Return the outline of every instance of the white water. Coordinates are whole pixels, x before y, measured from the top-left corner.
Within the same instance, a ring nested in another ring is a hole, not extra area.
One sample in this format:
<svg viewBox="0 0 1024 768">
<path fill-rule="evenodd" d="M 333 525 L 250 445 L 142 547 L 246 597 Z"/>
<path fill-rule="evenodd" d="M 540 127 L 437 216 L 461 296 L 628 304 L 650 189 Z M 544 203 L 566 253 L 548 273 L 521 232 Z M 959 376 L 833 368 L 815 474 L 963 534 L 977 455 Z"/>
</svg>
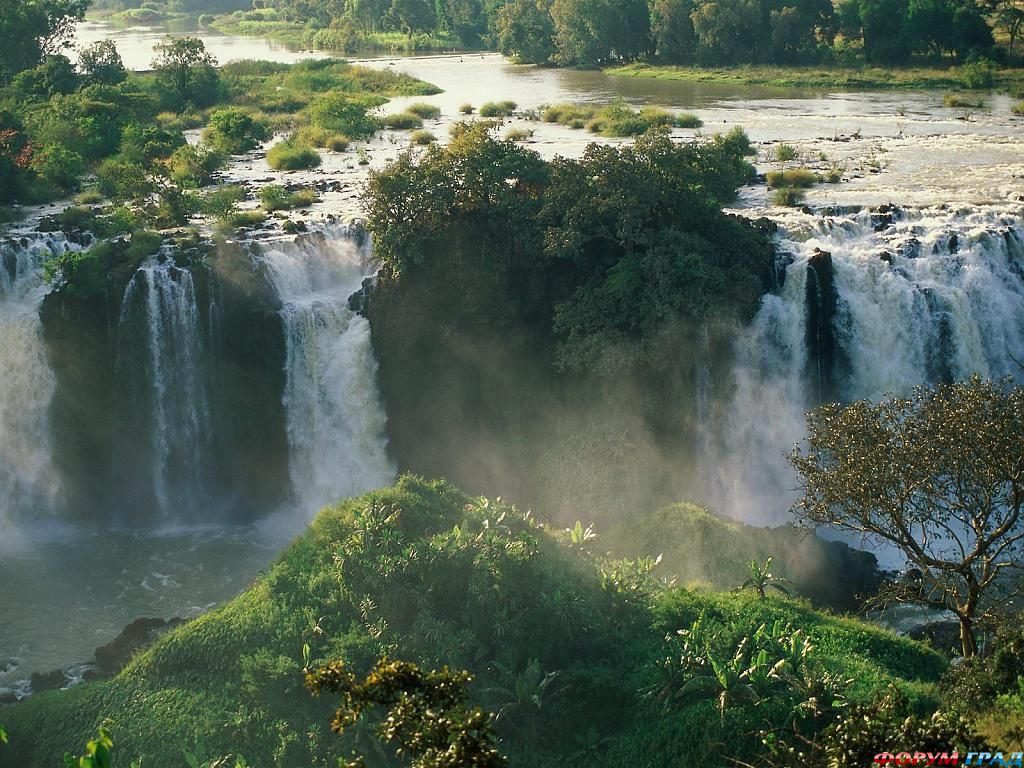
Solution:
<svg viewBox="0 0 1024 768">
<path fill-rule="evenodd" d="M 164 521 L 173 521 L 176 513 L 201 511 L 204 500 L 204 447 L 208 442 L 211 429 L 207 390 L 202 369 L 203 350 L 201 329 L 192 274 L 168 260 L 163 263 L 145 266 L 135 272 L 124 293 L 119 330 L 118 369 L 123 376 L 133 357 L 142 355 L 142 388 L 145 392 L 152 425 L 152 482 L 159 514 Z M 129 339 L 141 341 L 144 349 L 125 342 Z"/>
<path fill-rule="evenodd" d="M 837 306 L 833 327 L 843 364 L 837 377 L 838 396 L 845 401 L 907 393 L 917 384 L 964 379 L 977 372 L 984 377 L 1022 376 L 1016 360 L 1024 361 L 1024 211 L 1018 208 L 955 210 L 936 208 L 908 212 L 876 232 L 870 212 L 828 218 L 795 213 L 780 218 L 779 250 L 793 255 L 781 292 L 764 296 L 757 316 L 738 341 L 733 375 L 735 389 L 718 448 L 711 456 L 712 498 L 718 508 L 757 523 L 784 523 L 796 480 L 783 455 L 805 435 L 804 411 L 816 404 L 809 384 L 807 343 L 806 290 L 809 257 L 817 248 L 832 253 Z M 891 265 L 879 257 L 884 253 L 891 255 Z"/>
<path fill-rule="evenodd" d="M 313 235 L 261 244 L 260 256 L 282 303 L 281 313 L 287 349 L 285 403 L 290 451 L 290 474 L 296 503 L 306 515 L 340 499 L 392 483 L 396 471 L 388 457 L 384 432 L 386 417 L 376 387 L 376 361 L 373 352 L 368 321 L 348 308 L 347 299 L 375 269 L 368 241 L 361 244 L 346 228 L 335 228 Z"/>
<path fill-rule="evenodd" d="M 48 362 L 39 312 L 41 304 L 50 287 L 43 279 L 43 265 L 47 257 L 80 248 L 59 235 L 32 235 L 0 244 L 0 551 L 14 539 L 12 525 L 16 520 L 37 519 L 53 511 L 61 488 L 52 461 L 48 411 L 55 387 L 55 378 Z"/>
</svg>

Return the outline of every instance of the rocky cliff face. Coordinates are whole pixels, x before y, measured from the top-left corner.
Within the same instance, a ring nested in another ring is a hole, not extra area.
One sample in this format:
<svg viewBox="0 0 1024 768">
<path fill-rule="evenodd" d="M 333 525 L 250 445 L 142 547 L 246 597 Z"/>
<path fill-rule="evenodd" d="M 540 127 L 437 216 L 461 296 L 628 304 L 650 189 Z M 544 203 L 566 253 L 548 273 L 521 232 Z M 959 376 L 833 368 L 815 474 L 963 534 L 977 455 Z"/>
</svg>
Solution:
<svg viewBox="0 0 1024 768">
<path fill-rule="evenodd" d="M 167 462 L 167 472 L 181 474 L 185 463 L 201 468 L 193 510 L 181 510 L 174 522 L 252 519 L 274 508 L 288 492 L 288 449 L 282 400 L 284 347 L 275 295 L 243 245 L 226 245 L 215 248 L 169 249 L 148 279 L 140 281 L 135 272 L 109 278 L 107 291 L 89 297 L 59 290 L 46 296 L 41 312 L 48 355 L 57 385 L 50 409 L 56 467 L 62 477 L 64 498 L 76 500 L 68 514 L 76 518 L 142 525 L 162 522 L 149 511 L 159 508 L 159 469 L 154 463 Z M 205 414 L 201 431 L 190 444 L 166 447 L 183 434 L 172 422 L 192 419 L 201 411 Z M 192 378 L 185 388 L 180 369 L 190 366 Z M 179 409 L 168 412 L 166 402 L 177 398 Z M 161 292 L 187 284 L 188 292 Z M 191 350 L 185 367 L 180 348 Z M 161 437 L 160 418 L 169 437 Z M 184 332 L 197 338 L 176 338 Z M 160 369 L 161 354 L 167 364 Z"/>
</svg>

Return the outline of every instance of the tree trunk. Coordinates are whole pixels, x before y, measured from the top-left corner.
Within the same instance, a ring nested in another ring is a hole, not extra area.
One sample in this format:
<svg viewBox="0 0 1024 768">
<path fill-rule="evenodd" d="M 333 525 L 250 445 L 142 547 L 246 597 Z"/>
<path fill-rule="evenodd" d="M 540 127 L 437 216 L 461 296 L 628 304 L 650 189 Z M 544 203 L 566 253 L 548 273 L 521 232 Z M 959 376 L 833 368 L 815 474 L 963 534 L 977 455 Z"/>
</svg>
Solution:
<svg viewBox="0 0 1024 768">
<path fill-rule="evenodd" d="M 965 658 L 970 658 L 976 655 L 977 651 L 977 644 L 973 624 L 973 620 L 970 616 L 962 615 L 959 617 L 960 625 L 960 633 L 962 648 L 962 653 Z"/>
</svg>

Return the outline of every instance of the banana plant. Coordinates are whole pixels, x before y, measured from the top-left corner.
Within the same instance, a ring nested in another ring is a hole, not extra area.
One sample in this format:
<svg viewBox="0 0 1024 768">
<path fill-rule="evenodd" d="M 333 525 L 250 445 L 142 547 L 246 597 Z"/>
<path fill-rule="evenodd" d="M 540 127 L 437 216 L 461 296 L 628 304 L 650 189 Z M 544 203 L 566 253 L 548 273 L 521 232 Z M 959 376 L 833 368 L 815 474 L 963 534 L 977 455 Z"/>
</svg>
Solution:
<svg viewBox="0 0 1024 768">
<path fill-rule="evenodd" d="M 788 579 L 776 576 L 770 571 L 773 558 L 769 556 L 762 567 L 755 558 L 748 562 L 750 577 L 741 585 L 740 589 L 754 588 L 761 599 L 766 599 L 767 588 L 773 588 L 787 595 L 791 595 L 785 584 L 789 583 Z"/>
</svg>

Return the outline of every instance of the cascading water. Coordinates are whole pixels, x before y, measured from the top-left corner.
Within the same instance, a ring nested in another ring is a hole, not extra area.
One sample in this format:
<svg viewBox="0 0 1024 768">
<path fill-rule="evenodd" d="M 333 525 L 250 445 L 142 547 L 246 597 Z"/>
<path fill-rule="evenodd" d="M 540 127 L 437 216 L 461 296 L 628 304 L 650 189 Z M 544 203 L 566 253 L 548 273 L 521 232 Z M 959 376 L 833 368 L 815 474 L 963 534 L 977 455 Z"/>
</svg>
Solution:
<svg viewBox="0 0 1024 768">
<path fill-rule="evenodd" d="M 0 244 L 0 532 L 16 520 L 39 517 L 54 510 L 59 491 L 59 484 L 52 462 L 48 410 L 55 387 L 54 375 L 48 363 L 39 309 L 49 287 L 43 276 L 43 265 L 48 257 L 81 247 L 60 235 L 39 235 L 35 233 Z M 0 534 L 0 540 L 9 540 L 9 536 Z"/>
<path fill-rule="evenodd" d="M 122 302 L 118 333 L 118 374 L 131 396 L 132 405 L 148 416 L 152 452 L 149 460 L 153 495 L 160 515 L 164 522 L 177 521 L 203 511 L 206 503 L 205 455 L 210 436 L 210 415 L 203 363 L 203 337 L 192 274 L 169 259 L 162 263 L 144 266 L 136 271 L 126 288 Z"/>
<path fill-rule="evenodd" d="M 782 220 L 776 248 L 789 262 L 780 291 L 765 296 L 758 314 L 737 342 L 733 378 L 734 390 L 715 449 L 708 454 L 709 499 L 721 510 L 761 524 L 785 522 L 796 479 L 783 455 L 805 435 L 804 412 L 823 400 L 879 399 L 888 394 L 904 394 L 918 384 L 965 379 L 976 372 L 985 377 L 1024 376 L 1016 361 L 1024 361 L 1024 211 L 979 209 L 963 212 L 941 208 L 902 212 L 894 210 L 822 217 L 795 213 Z"/>
<path fill-rule="evenodd" d="M 290 474 L 296 502 L 304 512 L 312 512 L 325 504 L 392 482 L 395 470 L 387 455 L 384 433 L 386 418 L 376 387 L 376 364 L 367 320 L 350 309 L 347 301 L 374 267 L 368 239 L 342 227 L 291 240 L 260 244 L 260 257 L 280 298 L 286 346 L 286 380 L 284 397 L 290 453 Z"/>
</svg>

